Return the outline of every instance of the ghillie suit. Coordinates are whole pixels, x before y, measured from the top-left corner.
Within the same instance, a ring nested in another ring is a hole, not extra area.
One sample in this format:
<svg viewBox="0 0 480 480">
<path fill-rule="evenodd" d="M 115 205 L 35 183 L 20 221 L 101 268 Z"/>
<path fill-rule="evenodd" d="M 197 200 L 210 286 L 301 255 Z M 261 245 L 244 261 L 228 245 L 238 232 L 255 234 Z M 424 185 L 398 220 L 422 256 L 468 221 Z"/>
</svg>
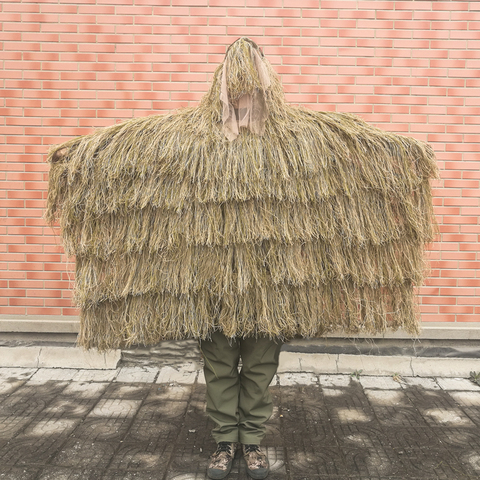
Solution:
<svg viewBox="0 0 480 480">
<path fill-rule="evenodd" d="M 66 254 L 76 256 L 75 300 L 81 310 L 80 346 L 106 349 L 139 343 L 149 345 L 165 339 L 206 338 L 216 329 L 229 337 L 266 334 L 272 337 L 319 336 L 334 330 L 347 334 L 371 334 L 401 327 L 411 334 L 419 332 L 415 290 L 425 276 L 424 245 L 433 239 L 435 229 L 429 180 L 438 174 L 432 148 L 417 140 L 379 130 L 352 115 L 296 108 L 285 103 L 283 89 L 272 67 L 254 43 L 243 37 L 229 47 L 223 64 L 216 69 L 211 87 L 198 106 L 169 114 L 133 119 L 66 142 L 50 150 L 51 165 L 46 219 L 53 224 L 59 219 Z"/>
</svg>

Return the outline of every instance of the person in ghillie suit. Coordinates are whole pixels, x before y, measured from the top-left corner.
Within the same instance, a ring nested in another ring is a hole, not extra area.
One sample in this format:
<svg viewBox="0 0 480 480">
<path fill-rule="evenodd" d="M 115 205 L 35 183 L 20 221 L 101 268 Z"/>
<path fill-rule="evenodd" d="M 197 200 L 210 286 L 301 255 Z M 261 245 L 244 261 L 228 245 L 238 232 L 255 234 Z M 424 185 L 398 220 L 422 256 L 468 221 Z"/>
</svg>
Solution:
<svg viewBox="0 0 480 480">
<path fill-rule="evenodd" d="M 426 143 L 377 129 L 351 114 L 312 111 L 286 104 L 280 80 L 258 46 L 246 37 L 229 46 L 223 63 L 216 70 L 211 87 L 198 106 L 169 114 L 133 119 L 69 141 L 50 150 L 51 165 L 46 218 L 52 224 L 59 220 L 65 253 L 76 256 L 75 300 L 80 309 L 81 327 L 78 342 L 83 347 L 104 350 L 138 344 L 151 345 L 163 340 L 194 338 L 200 341 L 207 387 L 207 412 L 217 425 L 212 434 L 219 445 L 208 466 L 209 478 L 224 479 L 230 470 L 238 443 L 242 444 L 250 476 L 259 479 L 268 475 L 268 459 L 260 445 L 273 407 L 267 388 L 276 371 L 282 342 L 296 336 L 318 338 L 331 331 L 354 335 L 383 333 L 386 329 L 402 328 L 414 336 L 420 330 L 416 291 L 427 273 L 423 250 L 436 232 L 429 180 L 438 176 L 434 153 Z"/>
</svg>

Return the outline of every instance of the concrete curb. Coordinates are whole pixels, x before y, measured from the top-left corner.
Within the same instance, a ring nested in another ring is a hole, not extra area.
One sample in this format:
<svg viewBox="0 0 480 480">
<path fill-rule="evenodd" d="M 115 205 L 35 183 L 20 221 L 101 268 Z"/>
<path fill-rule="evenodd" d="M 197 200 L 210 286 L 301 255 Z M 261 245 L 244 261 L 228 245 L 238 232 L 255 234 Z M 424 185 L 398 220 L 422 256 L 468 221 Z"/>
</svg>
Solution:
<svg viewBox="0 0 480 480">
<path fill-rule="evenodd" d="M 81 348 L 58 346 L 17 346 L 13 347 L 0 347 L 0 367 L 52 368 L 96 369 L 116 369 L 121 358 L 121 351 L 117 350 L 106 353 L 100 353 L 96 351 L 87 351 Z"/>
<path fill-rule="evenodd" d="M 41 385 L 52 381 L 57 382 L 103 383 L 126 384 L 166 384 L 182 386 L 195 384 L 204 385 L 205 379 L 202 370 L 193 370 L 195 363 L 188 363 L 174 368 L 166 366 L 160 368 L 146 367 L 121 367 L 116 369 L 104 370 L 45 368 L 6 368 L 0 367 L 0 393 L 2 389 L 2 379 L 9 379 L 16 378 L 22 381 L 28 381 L 30 385 Z M 325 387 L 348 387 L 352 380 L 359 382 L 364 389 L 389 390 L 398 390 L 407 385 L 418 385 L 430 390 L 447 390 L 480 393 L 480 386 L 471 382 L 468 378 L 456 377 L 427 377 L 380 375 L 366 375 L 353 376 L 346 374 L 316 374 L 309 372 L 279 372 L 273 379 L 271 385 L 287 386 L 302 385 L 321 385 Z M 475 406 L 479 400 L 478 395 L 475 399 Z M 4 383 L 4 390 L 10 388 Z"/>
<path fill-rule="evenodd" d="M 354 355 L 342 354 L 311 354 L 291 352 L 281 352 L 278 373 L 295 372 L 308 372 L 316 374 L 348 374 L 359 372 L 363 375 L 386 376 L 393 375 L 429 377 L 433 376 L 448 377 L 469 377 L 471 371 L 480 371 L 480 359 L 470 358 L 411 357 L 407 356 Z"/>
<path fill-rule="evenodd" d="M 359 371 L 363 375 L 386 376 L 393 375 L 429 377 L 469 377 L 471 371 L 480 371 L 480 359 L 474 358 L 454 358 L 368 355 L 360 354 L 354 355 L 346 354 L 306 353 L 285 351 L 280 354 L 279 374 L 290 372 L 296 373 L 329 374 L 351 374 Z M 93 350 L 89 351 L 70 346 L 16 346 L 14 347 L 0 347 L 0 367 L 45 368 L 99 370 L 111 370 L 118 368 L 121 358 L 121 351 L 117 350 L 106 353 L 100 353 Z M 200 365 L 189 365 L 187 369 L 186 363 L 181 374 L 184 379 L 188 377 L 190 382 L 195 375 Z M 169 376 L 166 369 L 163 375 Z M 168 367 L 173 372 L 176 368 Z"/>
</svg>

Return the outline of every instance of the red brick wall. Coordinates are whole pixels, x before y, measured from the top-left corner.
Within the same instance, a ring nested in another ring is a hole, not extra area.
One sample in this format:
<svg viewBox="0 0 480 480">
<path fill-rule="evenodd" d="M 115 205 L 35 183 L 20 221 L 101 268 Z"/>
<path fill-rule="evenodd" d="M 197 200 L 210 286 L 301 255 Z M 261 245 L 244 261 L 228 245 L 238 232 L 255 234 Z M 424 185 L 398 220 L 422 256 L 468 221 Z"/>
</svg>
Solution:
<svg viewBox="0 0 480 480">
<path fill-rule="evenodd" d="M 155 0 L 1 1 L 0 60 L 0 194 L 1 314 L 68 315 L 77 313 L 71 306 L 69 288 L 73 262 L 68 263 L 59 245 L 59 238 L 41 221 L 47 186 L 46 152 L 51 145 L 131 117 L 161 113 L 189 104 L 196 104 L 206 90 L 215 68 L 222 60 L 226 45 L 242 35 L 250 36 L 260 44 L 282 78 L 290 102 L 308 105 L 312 109 L 352 112 L 383 128 L 431 142 L 437 154 L 442 176 L 435 189 L 435 205 L 442 234 L 431 249 L 432 275 L 422 292 L 423 320 L 453 322 L 480 321 L 479 197 L 480 163 L 480 1 L 248 0 Z"/>
</svg>

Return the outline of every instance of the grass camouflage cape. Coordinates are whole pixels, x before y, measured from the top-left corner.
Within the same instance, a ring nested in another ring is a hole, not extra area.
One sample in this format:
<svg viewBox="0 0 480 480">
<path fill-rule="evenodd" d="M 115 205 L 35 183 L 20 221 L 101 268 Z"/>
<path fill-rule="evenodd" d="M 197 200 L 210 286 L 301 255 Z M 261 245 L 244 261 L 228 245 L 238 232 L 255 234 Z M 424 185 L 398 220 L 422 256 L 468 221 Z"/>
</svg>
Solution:
<svg viewBox="0 0 480 480">
<path fill-rule="evenodd" d="M 216 69 L 212 85 L 198 106 L 169 114 L 129 120 L 53 147 L 48 157 L 51 163 L 46 219 L 53 224 L 59 220 L 65 253 L 76 256 L 76 281 L 74 298 L 81 311 L 80 345 L 104 350 L 138 343 L 149 345 L 165 339 L 206 338 L 217 328 L 229 337 L 265 334 L 273 337 L 320 336 L 332 330 L 347 334 L 378 333 L 401 327 L 411 334 L 418 333 L 418 309 L 415 292 L 425 276 L 424 246 L 436 234 L 429 180 L 438 176 L 433 149 L 420 141 L 379 130 L 352 115 L 292 107 L 285 102 L 282 86 L 272 67 L 254 43 L 243 37 L 229 47 L 225 77 L 229 102 L 234 106 L 243 95 L 260 95 L 268 114 L 261 135 L 243 127 L 235 140 L 227 138 L 222 121 L 221 82 L 225 62 Z M 269 78 L 267 89 L 259 77 L 257 53 Z"/>
</svg>

